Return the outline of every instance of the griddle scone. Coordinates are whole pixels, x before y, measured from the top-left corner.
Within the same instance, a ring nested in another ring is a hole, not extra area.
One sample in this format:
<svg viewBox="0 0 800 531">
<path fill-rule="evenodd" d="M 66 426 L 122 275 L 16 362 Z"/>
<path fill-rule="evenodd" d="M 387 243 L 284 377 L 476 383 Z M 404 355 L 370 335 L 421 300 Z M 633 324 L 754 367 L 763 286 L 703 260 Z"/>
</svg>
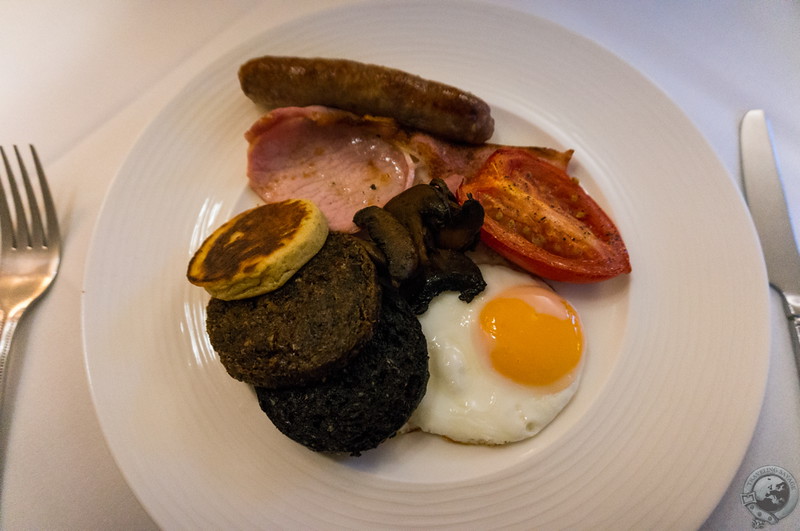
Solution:
<svg viewBox="0 0 800 531">
<path fill-rule="evenodd" d="M 347 366 L 316 384 L 282 389 L 256 388 L 260 406 L 280 432 L 299 443 L 317 452 L 358 454 L 375 447 L 395 434 L 404 425 L 423 397 L 429 376 L 427 346 L 421 327 L 413 311 L 394 289 L 386 287 L 384 291 L 380 317 L 373 337 Z"/>
<path fill-rule="evenodd" d="M 206 325 L 209 338 L 223 365 L 232 377 L 256 386 L 276 388 L 301 385 L 316 381 L 348 363 L 371 337 L 380 313 L 381 293 L 375 266 L 364 248 L 352 235 L 331 232 L 319 252 L 279 289 L 256 297 L 228 301 L 212 298 L 208 304 Z"/>
<path fill-rule="evenodd" d="M 231 300 L 257 296 L 274 290 L 280 287 L 320 250 L 328 234 L 328 226 L 325 216 L 312 201 L 300 199 L 292 199 L 259 206 L 241 213 L 220 226 L 202 244 L 190 261 L 186 275 L 190 282 L 205 289 L 213 297 L 226 300 Z"/>
</svg>

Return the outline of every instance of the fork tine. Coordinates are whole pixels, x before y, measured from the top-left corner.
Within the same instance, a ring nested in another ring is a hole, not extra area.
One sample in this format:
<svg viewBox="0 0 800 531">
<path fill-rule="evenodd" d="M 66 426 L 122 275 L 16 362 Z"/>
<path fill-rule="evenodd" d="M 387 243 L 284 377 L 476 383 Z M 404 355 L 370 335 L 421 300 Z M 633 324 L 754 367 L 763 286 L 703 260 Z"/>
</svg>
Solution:
<svg viewBox="0 0 800 531">
<path fill-rule="evenodd" d="M 10 249 L 16 245 L 12 220 L 10 213 L 10 209 L 5 189 L 5 188 L 0 181 L 0 243 L 2 250 Z M 2 146 L 0 146 L 0 151 L 4 160 L 6 159 Z M 8 168 L 7 163 L 5 168 Z"/>
<path fill-rule="evenodd" d="M 14 149 L 20 171 L 21 178 L 26 192 L 30 222 L 28 236 L 28 244 L 32 247 L 39 247 L 45 245 L 44 236 L 44 230 L 38 203 L 27 169 L 19 150 L 15 144 Z M 18 217 L 25 215 L 23 211 L 18 211 Z"/>
<path fill-rule="evenodd" d="M 37 152 L 33 145 L 29 145 L 39 179 L 40 189 L 42 196 L 47 222 L 46 232 L 44 234 L 44 245 L 51 247 L 60 246 L 60 234 L 58 220 L 53 199 L 47 182 L 45 173 Z"/>
<path fill-rule="evenodd" d="M 27 221 L 24 208 L 13 171 L 3 148 L 0 145 L 0 149 L 7 174 L 9 187 L 15 208 L 15 215 L 16 229 L 14 239 L 14 247 L 30 245 Z"/>
</svg>

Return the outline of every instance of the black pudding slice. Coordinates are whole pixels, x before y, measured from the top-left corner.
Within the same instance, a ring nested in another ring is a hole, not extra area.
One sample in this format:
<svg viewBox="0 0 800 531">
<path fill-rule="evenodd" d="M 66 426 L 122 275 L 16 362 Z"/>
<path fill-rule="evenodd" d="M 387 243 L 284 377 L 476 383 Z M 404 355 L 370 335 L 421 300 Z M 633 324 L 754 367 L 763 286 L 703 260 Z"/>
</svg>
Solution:
<svg viewBox="0 0 800 531">
<path fill-rule="evenodd" d="M 428 359 L 426 341 L 418 321 L 408 304 L 392 289 L 386 287 L 383 291 L 380 316 L 373 336 L 347 366 L 318 383 L 304 386 L 279 389 L 256 388 L 260 406 L 280 432 L 301 444 L 317 452 L 358 454 L 375 447 L 394 434 L 404 425 L 423 397 L 428 379 Z"/>
</svg>

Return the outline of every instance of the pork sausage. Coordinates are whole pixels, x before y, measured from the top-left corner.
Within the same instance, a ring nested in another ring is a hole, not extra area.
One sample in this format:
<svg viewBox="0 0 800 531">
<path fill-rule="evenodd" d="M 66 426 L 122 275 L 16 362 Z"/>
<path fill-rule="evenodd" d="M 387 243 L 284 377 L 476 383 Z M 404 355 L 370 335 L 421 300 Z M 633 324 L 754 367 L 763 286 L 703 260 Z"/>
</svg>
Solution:
<svg viewBox="0 0 800 531">
<path fill-rule="evenodd" d="M 449 140 L 473 144 L 483 143 L 492 136 L 494 123 L 488 104 L 476 96 L 453 87 L 392 68 L 342 59 L 308 58 L 277 56 L 265 56 L 249 60 L 241 66 L 238 73 L 242 91 L 254 102 L 269 109 L 290 106 L 322 105 L 346 110 L 357 114 L 390 117 L 405 126 L 427 132 Z"/>
</svg>

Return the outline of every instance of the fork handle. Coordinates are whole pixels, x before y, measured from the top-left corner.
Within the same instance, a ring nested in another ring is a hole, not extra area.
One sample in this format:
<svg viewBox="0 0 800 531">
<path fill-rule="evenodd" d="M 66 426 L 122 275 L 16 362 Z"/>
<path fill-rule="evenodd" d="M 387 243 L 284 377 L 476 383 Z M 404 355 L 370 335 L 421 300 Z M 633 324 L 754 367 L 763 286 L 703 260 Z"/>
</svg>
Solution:
<svg viewBox="0 0 800 531">
<path fill-rule="evenodd" d="M 0 311 L 0 407 L 2 404 L 2 399 L 4 392 L 8 361 L 12 339 L 18 323 L 23 313 L 24 309 L 20 309 L 10 312 L 4 311 Z"/>
</svg>

